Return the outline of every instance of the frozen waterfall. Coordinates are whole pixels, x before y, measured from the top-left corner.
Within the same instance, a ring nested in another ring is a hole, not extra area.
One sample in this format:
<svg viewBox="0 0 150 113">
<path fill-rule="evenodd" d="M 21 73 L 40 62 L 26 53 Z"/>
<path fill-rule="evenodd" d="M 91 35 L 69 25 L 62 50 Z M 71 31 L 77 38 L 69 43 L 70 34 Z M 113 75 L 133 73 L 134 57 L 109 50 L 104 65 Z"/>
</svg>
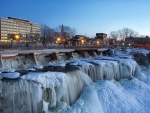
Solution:
<svg viewBox="0 0 150 113">
<path fill-rule="evenodd" d="M 39 113 L 46 112 L 51 109 L 55 109 L 62 104 L 66 106 L 71 106 L 77 101 L 79 97 L 84 98 L 88 91 L 91 91 L 95 98 L 99 98 L 93 89 L 88 88 L 86 89 L 86 86 L 91 86 L 92 83 L 99 80 L 119 80 L 125 78 L 131 79 L 135 76 L 140 73 L 140 69 L 137 63 L 133 59 L 128 57 L 124 58 L 125 57 L 111 56 L 99 56 L 95 57 L 91 57 L 87 58 L 75 59 L 75 58 L 67 62 L 63 61 L 64 65 L 63 65 L 65 71 L 59 70 L 61 71 L 57 72 L 53 69 L 56 65 L 59 69 L 59 66 L 63 66 L 60 63 L 50 66 L 53 70 L 49 70 L 49 68 L 38 69 L 27 71 L 22 75 L 18 78 L 13 79 L 11 80 L 7 78 L 7 76 L 2 75 L 7 72 L 0 74 L 1 81 L 0 79 L 0 112 L 3 113 Z M 46 65 L 46 61 L 50 61 L 48 57 L 46 60 L 39 58 L 43 56 L 38 56 L 33 60 L 41 59 L 41 62 L 34 61 L 35 64 Z M 29 59 L 25 63 L 30 61 L 29 65 L 31 65 L 31 56 L 25 56 Z M 100 108 L 96 110 L 103 112 L 104 111 Z M 69 70 L 71 68 L 66 68 L 72 66 L 74 70 Z M 87 92 L 82 93 L 84 89 L 84 87 Z M 96 102 L 97 104 L 102 106 L 97 100 Z M 9 73 L 13 75 L 14 71 Z M 94 106 L 88 109 L 94 109 Z M 4 63 L 9 61 L 5 60 Z M 19 67 L 23 67 L 23 63 L 22 65 Z M 93 100 L 90 97 L 89 100 Z"/>
</svg>

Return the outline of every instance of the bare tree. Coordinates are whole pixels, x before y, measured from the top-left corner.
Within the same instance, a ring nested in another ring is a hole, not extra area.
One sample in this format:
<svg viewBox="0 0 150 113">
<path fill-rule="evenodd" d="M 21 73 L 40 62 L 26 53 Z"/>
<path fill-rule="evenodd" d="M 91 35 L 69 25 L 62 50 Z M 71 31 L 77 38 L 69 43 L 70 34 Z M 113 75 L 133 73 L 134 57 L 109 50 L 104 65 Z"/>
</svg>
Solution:
<svg viewBox="0 0 150 113">
<path fill-rule="evenodd" d="M 76 28 L 72 28 L 70 32 L 70 33 L 72 37 L 76 35 L 77 33 Z"/>
<path fill-rule="evenodd" d="M 122 31 L 122 36 L 123 40 L 126 38 L 133 38 L 138 36 L 139 34 L 139 33 L 134 31 L 134 30 L 128 28 L 124 28 L 120 31 Z"/>
<path fill-rule="evenodd" d="M 42 31 L 43 43 L 46 44 L 46 42 L 53 42 L 54 38 L 54 29 L 53 29 L 48 26 L 44 24 L 42 27 Z"/>
<path fill-rule="evenodd" d="M 116 31 L 112 31 L 111 33 L 110 31 L 110 37 L 113 39 L 117 39 L 119 35 L 120 34 Z"/>
<path fill-rule="evenodd" d="M 121 29 L 116 31 L 112 31 L 110 34 L 110 37 L 116 39 L 121 38 L 119 39 L 125 40 L 125 38 L 128 38 L 133 37 L 131 38 L 136 37 L 140 34 L 137 32 L 136 32 L 133 30 L 129 28 L 123 28 Z"/>
<path fill-rule="evenodd" d="M 138 32 L 134 32 L 134 35 L 133 33 L 132 37 L 136 37 L 140 35 L 139 34 Z"/>
<path fill-rule="evenodd" d="M 63 26 L 63 32 L 66 32 L 70 34 L 71 36 L 72 37 L 76 35 L 76 33 L 77 33 L 75 28 L 70 28 L 72 27 L 61 25 L 58 26 L 58 28 L 57 26 L 55 30 L 58 32 L 61 32 L 62 28 L 62 26 Z"/>
</svg>

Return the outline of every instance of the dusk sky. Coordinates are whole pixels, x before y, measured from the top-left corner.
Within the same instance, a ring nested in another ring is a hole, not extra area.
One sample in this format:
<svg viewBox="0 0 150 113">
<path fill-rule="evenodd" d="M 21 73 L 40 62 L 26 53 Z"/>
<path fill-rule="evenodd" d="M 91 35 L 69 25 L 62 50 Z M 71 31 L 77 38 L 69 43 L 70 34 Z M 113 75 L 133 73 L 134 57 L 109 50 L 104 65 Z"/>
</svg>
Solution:
<svg viewBox="0 0 150 113">
<path fill-rule="evenodd" d="M 0 0 L 0 17 L 2 17 L 6 18 L 10 16 L 29 20 L 31 22 L 41 24 L 45 24 L 52 28 L 56 28 L 59 25 L 63 24 L 72 27 L 76 28 L 77 32 L 77 34 L 84 35 L 91 37 L 94 37 L 96 32 L 102 32 L 108 34 L 112 31 L 121 29 L 125 27 L 131 28 L 135 31 L 139 32 L 140 35 L 149 35 L 150 37 L 150 0 Z"/>
</svg>

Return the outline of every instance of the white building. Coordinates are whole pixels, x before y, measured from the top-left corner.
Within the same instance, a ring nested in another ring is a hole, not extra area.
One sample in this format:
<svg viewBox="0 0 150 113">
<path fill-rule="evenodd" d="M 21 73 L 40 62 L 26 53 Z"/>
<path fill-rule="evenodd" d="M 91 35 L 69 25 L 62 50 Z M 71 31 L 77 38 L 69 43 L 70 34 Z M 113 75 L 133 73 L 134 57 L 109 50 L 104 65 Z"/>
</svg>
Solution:
<svg viewBox="0 0 150 113">
<path fill-rule="evenodd" d="M 0 18 L 0 42 L 10 42 L 12 40 L 17 41 L 15 40 L 19 40 L 21 42 L 32 41 L 39 40 L 41 36 L 41 25 L 39 24 L 35 24 L 30 22 L 30 21 L 22 19 L 10 17 L 6 18 Z"/>
</svg>

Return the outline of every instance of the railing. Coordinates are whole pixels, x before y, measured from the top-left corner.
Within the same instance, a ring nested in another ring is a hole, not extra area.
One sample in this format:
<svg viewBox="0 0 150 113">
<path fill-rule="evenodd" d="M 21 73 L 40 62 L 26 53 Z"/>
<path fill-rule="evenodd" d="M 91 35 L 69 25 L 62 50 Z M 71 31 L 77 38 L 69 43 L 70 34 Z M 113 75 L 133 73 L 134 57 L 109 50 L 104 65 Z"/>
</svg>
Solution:
<svg viewBox="0 0 150 113">
<path fill-rule="evenodd" d="M 24 46 L 16 46 L 4 45 L 0 45 L 0 50 L 30 50 L 35 49 L 33 50 L 39 49 L 37 50 L 44 49 L 73 49 L 80 50 L 84 49 L 82 50 L 86 49 L 90 49 L 90 50 L 94 49 L 98 49 L 106 47 L 109 47 L 107 46 L 92 45 L 76 45 L 78 46 L 67 45 L 63 46 L 65 45 L 56 45 L 42 46 L 35 46 L 37 45 L 28 47 Z"/>
</svg>

